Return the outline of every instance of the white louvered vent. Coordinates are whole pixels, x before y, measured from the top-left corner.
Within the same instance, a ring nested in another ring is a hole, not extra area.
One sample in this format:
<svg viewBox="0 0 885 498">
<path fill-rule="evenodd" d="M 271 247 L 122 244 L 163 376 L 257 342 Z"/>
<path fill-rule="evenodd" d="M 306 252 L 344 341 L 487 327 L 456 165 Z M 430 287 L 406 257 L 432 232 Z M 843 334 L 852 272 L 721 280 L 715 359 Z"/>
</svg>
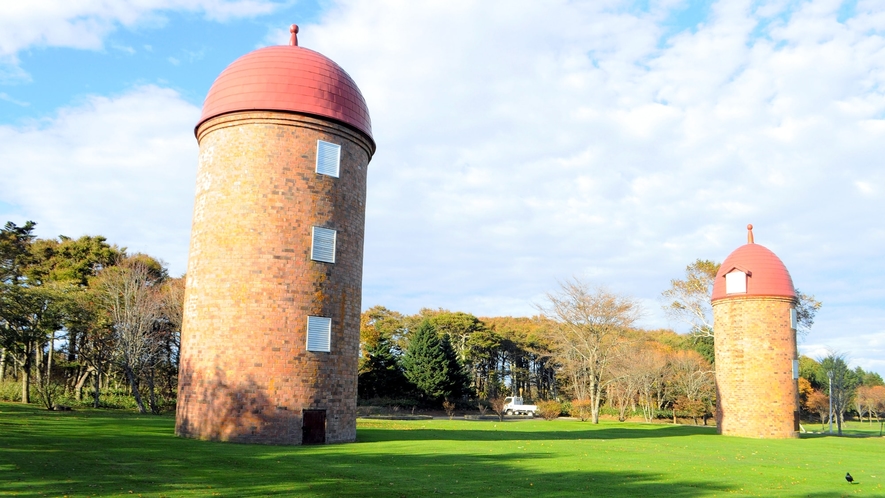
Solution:
<svg viewBox="0 0 885 498">
<path fill-rule="evenodd" d="M 318 140 L 317 151 L 316 173 L 331 176 L 337 178 L 339 177 L 340 153 L 341 149 L 340 145 L 320 140 Z"/>
<path fill-rule="evenodd" d="M 797 310 L 795 309 L 790 309 L 791 328 L 795 330 L 797 329 L 798 321 Z"/>
<path fill-rule="evenodd" d="M 331 328 L 332 318 L 324 317 L 308 316 L 307 327 L 307 342 L 306 346 L 308 351 L 321 352 L 330 352 Z"/>
<path fill-rule="evenodd" d="M 725 275 L 726 281 L 726 294 L 747 293 L 747 282 L 746 273 L 736 270 Z"/>
<path fill-rule="evenodd" d="M 330 263 L 335 263 L 336 230 L 317 227 L 313 227 L 311 259 L 318 261 Z"/>
</svg>

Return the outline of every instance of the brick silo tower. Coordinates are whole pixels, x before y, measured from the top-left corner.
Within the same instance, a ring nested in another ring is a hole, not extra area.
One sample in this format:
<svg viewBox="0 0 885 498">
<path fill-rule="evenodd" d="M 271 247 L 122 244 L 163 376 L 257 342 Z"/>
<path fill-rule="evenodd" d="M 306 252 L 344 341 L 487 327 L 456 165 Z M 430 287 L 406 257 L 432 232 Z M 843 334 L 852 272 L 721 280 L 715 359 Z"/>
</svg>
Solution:
<svg viewBox="0 0 885 498">
<path fill-rule="evenodd" d="M 738 248 L 725 259 L 715 279 L 712 296 L 714 320 L 717 397 L 717 429 L 720 434 L 759 438 L 798 438 L 799 423 L 798 400 L 798 356 L 796 338 L 796 294 L 790 274 L 780 259 L 769 249 L 754 243 L 752 225 L 748 225 L 748 244 Z"/>
<path fill-rule="evenodd" d="M 367 170 L 375 149 L 367 106 L 356 84 L 342 68 L 321 54 L 297 45 L 297 27 L 292 25 L 290 45 L 260 48 L 236 60 L 221 73 L 210 89 L 195 133 L 199 146 L 199 167 L 187 274 L 176 428 L 177 435 L 205 439 L 276 444 L 336 443 L 356 440 L 357 375 Z"/>
</svg>

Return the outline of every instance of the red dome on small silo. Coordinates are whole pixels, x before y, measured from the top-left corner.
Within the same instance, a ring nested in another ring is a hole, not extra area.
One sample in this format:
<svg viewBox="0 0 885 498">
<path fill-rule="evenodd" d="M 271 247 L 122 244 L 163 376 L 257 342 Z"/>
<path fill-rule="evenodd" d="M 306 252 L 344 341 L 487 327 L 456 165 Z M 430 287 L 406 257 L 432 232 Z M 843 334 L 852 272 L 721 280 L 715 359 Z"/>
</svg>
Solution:
<svg viewBox="0 0 885 498">
<path fill-rule="evenodd" d="M 751 230 L 749 243 L 738 248 L 729 255 L 721 265 L 714 282 L 712 297 L 712 301 L 728 297 L 741 296 L 763 296 L 795 298 L 796 294 L 790 274 L 781 260 L 772 251 L 761 245 L 753 243 Z M 725 276 L 736 269 L 742 271 L 747 274 L 746 283 L 746 292 L 738 294 L 727 294 Z"/>
<path fill-rule="evenodd" d="M 208 119 L 230 112 L 259 110 L 272 111 L 291 111 L 331 119 L 355 128 L 372 140 L 371 120 L 365 100 L 353 79 L 336 63 L 323 55 L 309 49 L 292 45 L 265 47 L 246 54 L 233 62 L 219 75 L 208 92 L 197 128 Z"/>
</svg>

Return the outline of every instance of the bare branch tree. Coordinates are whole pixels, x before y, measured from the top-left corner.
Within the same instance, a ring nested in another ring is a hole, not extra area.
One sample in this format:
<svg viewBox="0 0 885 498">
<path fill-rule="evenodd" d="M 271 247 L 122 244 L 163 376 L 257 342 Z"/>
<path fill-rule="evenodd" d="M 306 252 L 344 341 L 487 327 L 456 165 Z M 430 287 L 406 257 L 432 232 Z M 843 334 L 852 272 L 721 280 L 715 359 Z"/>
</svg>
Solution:
<svg viewBox="0 0 885 498">
<path fill-rule="evenodd" d="M 154 325 L 161 313 L 161 302 L 155 285 L 156 281 L 149 267 L 138 259 L 130 258 L 102 271 L 96 282 L 97 299 L 103 309 L 108 313 L 114 334 L 116 348 L 116 361 L 125 374 L 140 412 L 147 412 L 139 390 L 139 377 L 142 370 L 151 367 L 159 345 L 154 333 Z"/>
<path fill-rule="evenodd" d="M 504 419 L 504 408 L 506 404 L 504 397 L 496 397 L 489 400 L 489 404 L 491 408 L 496 414 L 502 423 Z"/>
<path fill-rule="evenodd" d="M 812 295 L 805 294 L 796 288 L 797 302 L 796 306 L 797 322 L 797 335 L 804 338 L 809 333 L 814 321 L 817 311 L 822 307 L 822 303 Z"/>
<path fill-rule="evenodd" d="M 674 424 L 676 419 L 677 407 L 697 422 L 697 417 L 703 416 L 706 424 L 706 413 L 712 409 L 712 403 L 715 392 L 714 374 L 711 367 L 703 357 L 695 351 L 677 351 L 670 355 L 668 360 L 669 380 L 674 398 Z"/>
<path fill-rule="evenodd" d="M 646 422 L 652 422 L 657 412 L 662 406 L 667 395 L 664 379 L 668 363 L 665 353 L 650 343 L 644 343 L 632 354 L 631 374 L 636 380 L 639 404 Z"/>
<path fill-rule="evenodd" d="M 606 385 L 613 379 L 610 373 L 611 362 L 619 353 L 627 329 L 637 321 L 641 314 L 641 308 L 634 299 L 614 293 L 602 288 L 590 289 L 584 282 L 575 279 L 560 284 L 559 292 L 547 295 L 550 306 L 541 310 L 558 323 L 551 331 L 551 337 L 554 355 L 572 384 L 575 397 L 579 399 L 589 399 L 591 403 L 591 423 L 598 423 L 600 402 Z"/>
<path fill-rule="evenodd" d="M 713 336 L 712 306 L 710 302 L 714 280 L 721 264 L 712 261 L 698 259 L 686 267 L 686 276 L 684 280 L 672 279 L 670 288 L 662 293 L 662 298 L 666 301 L 663 308 L 670 319 L 690 325 L 692 333 L 704 336 Z"/>
</svg>

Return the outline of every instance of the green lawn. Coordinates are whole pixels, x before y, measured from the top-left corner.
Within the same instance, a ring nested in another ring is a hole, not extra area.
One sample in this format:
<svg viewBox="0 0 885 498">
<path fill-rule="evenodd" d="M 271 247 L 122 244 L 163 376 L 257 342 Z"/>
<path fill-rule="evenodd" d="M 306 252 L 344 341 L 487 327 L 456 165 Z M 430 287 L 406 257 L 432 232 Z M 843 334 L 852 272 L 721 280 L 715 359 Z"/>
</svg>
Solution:
<svg viewBox="0 0 885 498">
<path fill-rule="evenodd" d="M 274 447 L 216 443 L 174 438 L 172 418 L 101 411 L 52 412 L 0 402 L 0 496 L 219 496 L 242 497 L 273 496 L 469 496 L 473 497 L 554 496 L 656 496 L 679 497 L 712 496 L 885 496 L 885 439 L 877 437 L 831 437 L 815 434 L 798 440 L 768 441 L 721 437 L 710 428 L 606 422 L 597 426 L 572 420 L 546 421 L 400 421 L 360 420 L 357 444 L 306 447 Z M 853 424 L 850 428 L 857 433 L 878 436 L 878 426 Z M 849 470 L 859 483 L 849 486 L 842 477 Z"/>
</svg>

